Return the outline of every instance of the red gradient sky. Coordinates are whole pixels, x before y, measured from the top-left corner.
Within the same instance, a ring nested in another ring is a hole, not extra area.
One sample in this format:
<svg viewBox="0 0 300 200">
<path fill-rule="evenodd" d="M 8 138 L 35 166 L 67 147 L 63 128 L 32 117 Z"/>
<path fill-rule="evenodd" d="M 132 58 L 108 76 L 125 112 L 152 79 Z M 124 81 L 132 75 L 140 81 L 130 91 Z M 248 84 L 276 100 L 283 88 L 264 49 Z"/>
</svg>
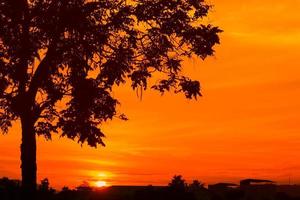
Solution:
<svg viewBox="0 0 300 200">
<path fill-rule="evenodd" d="M 190 60 L 185 63 L 186 70 L 192 77 L 201 80 L 204 96 L 197 101 L 186 100 L 183 95 L 167 94 L 163 96 L 154 91 L 144 92 L 142 101 L 137 97 L 135 92 L 124 86 L 115 91 L 114 95 L 119 98 L 122 104 L 119 109 L 131 119 L 126 122 L 118 120 L 110 122 L 103 127 L 107 136 L 105 140 L 107 147 L 96 149 L 80 145 L 72 141 L 56 137 L 50 142 L 42 138 L 38 138 L 38 172 L 39 180 L 47 176 L 53 186 L 59 188 L 65 185 L 73 187 L 85 181 L 105 181 L 110 185 L 165 185 L 174 174 L 181 174 L 188 180 L 195 178 L 208 183 L 223 181 L 235 182 L 247 177 L 270 179 L 286 184 L 291 176 L 291 183 L 300 183 L 300 61 L 300 0 L 251 0 L 247 1 L 231 0 L 214 0 L 209 2 L 215 5 L 207 21 L 220 26 L 225 31 L 221 36 L 221 45 L 216 48 L 216 56 L 208 59 L 204 62 L 196 59 Z M 8 176 L 14 178 L 20 178 L 19 158 L 20 130 L 19 124 L 15 124 L 8 135 L 0 136 L 0 176 Z"/>
</svg>

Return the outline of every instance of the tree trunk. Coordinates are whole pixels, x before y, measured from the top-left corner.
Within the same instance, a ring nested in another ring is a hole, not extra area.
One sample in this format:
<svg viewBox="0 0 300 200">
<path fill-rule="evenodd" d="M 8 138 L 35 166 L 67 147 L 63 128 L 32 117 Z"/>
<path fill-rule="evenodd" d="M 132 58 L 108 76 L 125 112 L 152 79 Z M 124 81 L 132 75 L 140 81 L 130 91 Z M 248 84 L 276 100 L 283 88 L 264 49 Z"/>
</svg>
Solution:
<svg viewBox="0 0 300 200">
<path fill-rule="evenodd" d="M 22 181 L 23 197 L 27 199 L 30 198 L 30 199 L 34 199 L 36 195 L 37 179 L 37 175 L 36 154 L 36 135 L 34 129 L 34 123 L 29 114 L 26 116 L 21 116 L 22 134 L 21 155 L 21 161 Z"/>
</svg>

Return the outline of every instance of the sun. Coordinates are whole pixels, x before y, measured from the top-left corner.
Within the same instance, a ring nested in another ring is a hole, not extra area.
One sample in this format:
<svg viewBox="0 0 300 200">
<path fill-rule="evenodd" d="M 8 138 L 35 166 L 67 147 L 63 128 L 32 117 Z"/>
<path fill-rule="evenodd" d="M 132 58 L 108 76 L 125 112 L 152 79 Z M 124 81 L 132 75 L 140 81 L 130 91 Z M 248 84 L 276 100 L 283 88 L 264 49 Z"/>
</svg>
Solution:
<svg viewBox="0 0 300 200">
<path fill-rule="evenodd" d="M 103 187 L 107 186 L 107 183 L 104 181 L 96 181 L 95 184 L 96 187 Z"/>
</svg>

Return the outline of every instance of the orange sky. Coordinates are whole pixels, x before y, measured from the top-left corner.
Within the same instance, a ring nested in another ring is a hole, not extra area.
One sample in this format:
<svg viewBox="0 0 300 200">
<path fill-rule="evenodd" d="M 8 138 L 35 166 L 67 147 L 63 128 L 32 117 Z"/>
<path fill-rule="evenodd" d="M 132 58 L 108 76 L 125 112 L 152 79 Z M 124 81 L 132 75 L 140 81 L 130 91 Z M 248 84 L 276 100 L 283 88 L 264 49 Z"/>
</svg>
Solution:
<svg viewBox="0 0 300 200">
<path fill-rule="evenodd" d="M 222 35 L 221 45 L 216 48 L 216 56 L 203 62 L 195 59 L 186 62 L 186 71 L 194 78 L 198 78 L 202 84 L 204 97 L 196 101 L 185 100 L 183 95 L 167 94 L 162 97 L 155 91 L 144 92 L 142 102 L 127 86 L 117 90 L 114 95 L 122 101 L 120 111 L 125 112 L 130 119 L 126 122 L 118 120 L 109 123 L 103 127 L 107 136 L 105 140 L 107 147 L 95 149 L 86 146 L 82 147 L 75 142 L 55 137 L 52 142 L 47 142 L 42 138 L 38 138 L 38 170 L 39 180 L 47 176 L 53 186 L 59 188 L 64 185 L 75 186 L 84 181 L 106 181 L 110 184 L 130 184 L 149 185 L 166 184 L 174 174 L 181 174 L 188 180 L 196 178 L 207 183 L 222 181 L 235 181 L 247 177 L 272 179 L 281 183 L 287 183 L 290 175 L 292 183 L 300 183 L 300 70 L 299 66 L 300 50 L 300 0 L 251 0 L 247 1 L 233 0 L 211 0 L 215 6 L 208 20 L 212 23 L 218 25 L 225 31 Z M 0 136 L 0 176 L 20 177 L 19 163 L 20 129 L 17 123 L 7 136 Z"/>
</svg>

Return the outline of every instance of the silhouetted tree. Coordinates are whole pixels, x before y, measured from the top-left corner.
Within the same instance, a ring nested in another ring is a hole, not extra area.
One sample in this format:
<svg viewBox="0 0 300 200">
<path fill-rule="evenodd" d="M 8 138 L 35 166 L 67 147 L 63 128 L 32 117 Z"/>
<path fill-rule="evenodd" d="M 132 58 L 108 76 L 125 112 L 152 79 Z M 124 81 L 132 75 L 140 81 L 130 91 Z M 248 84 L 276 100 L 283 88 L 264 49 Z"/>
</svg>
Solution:
<svg viewBox="0 0 300 200">
<path fill-rule="evenodd" d="M 189 191 L 189 186 L 187 182 L 185 181 L 181 175 L 175 175 L 169 184 L 169 195 L 167 199 L 180 200 L 195 200 L 195 198 L 194 191 L 190 190 Z"/>
<path fill-rule="evenodd" d="M 50 187 L 49 186 L 50 184 L 48 179 L 46 178 L 42 180 L 41 181 L 41 185 L 40 183 L 39 190 L 42 191 L 49 191 Z"/>
<path fill-rule="evenodd" d="M 193 182 L 188 186 L 192 189 L 197 189 L 195 190 L 200 189 L 204 188 L 204 183 L 201 183 L 201 182 L 197 180 L 193 180 Z"/>
<path fill-rule="evenodd" d="M 22 172 L 22 184 L 25 190 L 34 192 L 36 188 L 36 135 L 42 135 L 51 140 L 51 133 L 61 133 L 62 136 L 95 147 L 99 144 L 104 146 L 103 139 L 104 135 L 99 127 L 103 122 L 116 116 L 126 120 L 124 114 L 117 114 L 116 109 L 118 102 L 112 95 L 113 86 L 122 84 L 129 78 L 133 89 L 146 90 L 148 80 L 154 73 L 161 74 L 165 76 L 152 88 L 162 92 L 171 90 L 184 93 L 187 98 L 195 98 L 200 95 L 200 83 L 182 75 L 181 66 L 183 59 L 196 55 L 203 59 L 214 54 L 213 46 L 219 42 L 218 34 L 222 31 L 217 27 L 202 24 L 202 18 L 207 15 L 211 7 L 201 0 L 54 0 L 0 0 L 0 126 L 3 132 L 7 132 L 13 121 L 20 120 L 22 127 L 21 164 Z"/>
<path fill-rule="evenodd" d="M 54 189 L 50 187 L 50 184 L 48 178 L 44 178 L 46 179 L 42 179 L 38 188 L 38 196 L 37 194 L 38 199 L 48 200 L 53 199 L 55 192 L 55 190 Z"/>
<path fill-rule="evenodd" d="M 12 180 L 6 177 L 2 177 L 4 178 L 0 178 L 0 199 L 3 200 L 16 200 L 20 199 L 20 181 L 18 180 Z"/>
<path fill-rule="evenodd" d="M 65 186 L 60 190 L 63 192 L 65 192 L 70 191 L 69 187 Z"/>
<path fill-rule="evenodd" d="M 187 187 L 187 183 L 186 182 L 181 175 L 175 175 L 169 184 L 169 187 L 173 190 L 180 192 L 184 192 L 185 191 Z"/>
<path fill-rule="evenodd" d="M 204 186 L 204 183 L 201 183 L 201 182 L 197 180 L 193 180 L 191 184 L 188 185 L 188 191 L 193 194 L 193 197 L 194 195 L 195 199 L 198 199 L 198 197 L 207 196 L 207 190 Z"/>
<path fill-rule="evenodd" d="M 201 182 L 197 180 L 193 180 L 191 184 L 188 185 L 188 190 L 192 195 L 194 199 L 195 200 L 208 200 L 210 195 L 208 189 L 204 187 L 204 183 Z"/>
</svg>

